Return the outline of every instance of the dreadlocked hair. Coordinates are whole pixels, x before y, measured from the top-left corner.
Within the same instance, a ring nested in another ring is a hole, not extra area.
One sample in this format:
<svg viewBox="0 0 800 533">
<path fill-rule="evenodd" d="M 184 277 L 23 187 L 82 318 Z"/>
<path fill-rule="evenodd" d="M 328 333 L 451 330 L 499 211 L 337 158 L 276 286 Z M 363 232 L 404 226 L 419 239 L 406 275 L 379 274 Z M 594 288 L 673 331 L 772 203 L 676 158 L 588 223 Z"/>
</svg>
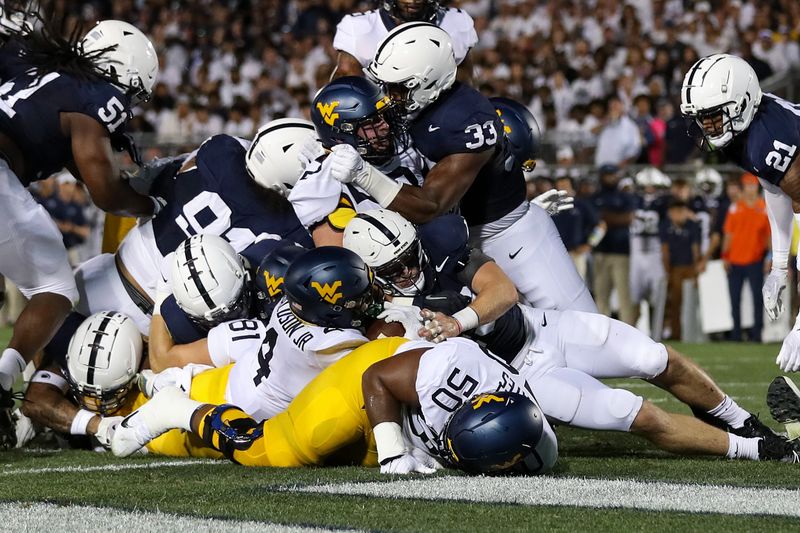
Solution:
<svg viewBox="0 0 800 533">
<path fill-rule="evenodd" d="M 46 18 L 41 15 L 40 11 L 48 9 L 42 3 L 28 2 L 25 8 L 5 8 L 6 17 L 10 13 L 20 13 L 25 22 L 16 27 L 2 26 L 11 39 L 19 42 L 21 56 L 36 70 L 39 76 L 56 71 L 68 74 L 82 81 L 104 80 L 116 84 L 116 80 L 105 74 L 98 66 L 99 61 L 104 54 L 114 49 L 116 45 L 89 52 L 83 52 L 82 40 L 84 32 L 81 24 L 75 24 L 69 33 L 62 31 L 63 20 L 52 15 Z"/>
</svg>

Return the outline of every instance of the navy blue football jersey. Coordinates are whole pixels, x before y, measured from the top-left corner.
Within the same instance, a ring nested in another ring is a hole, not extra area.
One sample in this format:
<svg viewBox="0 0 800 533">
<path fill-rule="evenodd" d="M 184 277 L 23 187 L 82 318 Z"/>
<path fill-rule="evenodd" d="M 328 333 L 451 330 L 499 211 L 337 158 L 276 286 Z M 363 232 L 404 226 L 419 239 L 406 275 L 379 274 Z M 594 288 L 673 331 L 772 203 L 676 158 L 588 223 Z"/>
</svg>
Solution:
<svg viewBox="0 0 800 533">
<path fill-rule="evenodd" d="M 753 120 L 745 133 L 739 135 L 727 146 L 722 149 L 729 158 L 745 170 L 777 186 L 800 152 L 800 104 L 794 104 L 768 93 L 763 96 Z"/>
<path fill-rule="evenodd" d="M 66 357 L 70 341 L 77 330 L 87 317 L 83 315 L 73 311 L 67 317 L 49 342 L 43 349 L 44 360 L 39 364 L 39 368 L 46 368 L 52 364 L 56 364 L 60 368 L 66 373 L 67 367 Z"/>
<path fill-rule="evenodd" d="M 164 198 L 168 203 L 153 221 L 153 229 L 159 251 L 164 257 L 172 252 L 187 237 L 200 233 L 216 234 L 226 239 L 238 250 L 242 250 L 259 238 L 277 241 L 283 237 L 306 247 L 313 247 L 310 235 L 300 223 L 288 202 L 255 183 L 247 172 L 245 162 L 245 148 L 239 140 L 227 135 L 217 135 L 204 142 L 194 157 L 194 166 L 171 177 L 163 177 L 154 184 L 150 194 Z"/>
<path fill-rule="evenodd" d="M 21 151 L 24 161 L 23 175 L 18 176 L 24 185 L 46 178 L 59 171 L 73 159 L 70 137 L 63 134 L 60 121 L 60 112 L 73 112 L 88 115 L 102 124 L 111 137 L 121 134 L 130 116 L 130 102 L 120 89 L 108 82 L 101 80 L 84 81 L 63 72 L 38 73 L 21 56 L 22 47 L 15 40 L 0 49 L 0 131 L 10 137 Z"/>
<path fill-rule="evenodd" d="M 460 211 L 470 226 L 496 221 L 519 206 L 526 198 L 525 182 L 520 163 L 515 161 L 509 150 L 502 123 L 490 101 L 474 89 L 457 81 L 451 89 L 444 93 L 412 122 L 410 132 L 415 148 L 434 164 L 449 155 L 461 153 L 477 153 L 493 149 L 493 156 L 484 166 L 460 202 Z"/>
<path fill-rule="evenodd" d="M 439 217 L 418 228 L 418 235 L 423 248 L 430 262 L 428 273 L 435 278 L 432 284 L 427 282 L 423 292 L 414 298 L 414 305 L 450 315 L 470 304 L 471 298 L 462 293 L 466 282 L 462 274 L 467 268 L 472 251 L 468 243 L 468 231 L 464 219 L 457 215 L 452 214 Z M 469 332 L 469 337 L 508 362 L 512 361 L 523 347 L 527 335 L 521 310 L 515 305 L 491 324 L 487 324 Z"/>
</svg>

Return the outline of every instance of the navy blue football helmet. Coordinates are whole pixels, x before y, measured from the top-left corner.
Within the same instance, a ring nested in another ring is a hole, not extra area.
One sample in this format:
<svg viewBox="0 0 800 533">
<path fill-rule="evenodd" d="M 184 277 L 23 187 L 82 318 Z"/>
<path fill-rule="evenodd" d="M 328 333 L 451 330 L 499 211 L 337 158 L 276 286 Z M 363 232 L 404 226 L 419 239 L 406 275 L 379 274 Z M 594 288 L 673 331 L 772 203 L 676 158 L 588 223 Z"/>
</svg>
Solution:
<svg viewBox="0 0 800 533">
<path fill-rule="evenodd" d="M 525 171 L 530 172 L 534 169 L 540 143 L 541 131 L 535 118 L 526 106 L 508 98 L 502 97 L 494 97 L 490 99 L 503 123 L 505 135 L 510 145 L 512 153 Z"/>
<path fill-rule="evenodd" d="M 409 1 L 393 0 L 382 0 L 380 3 L 383 10 L 387 12 L 396 20 L 400 22 L 406 22 L 419 21 L 435 23 L 437 14 L 439 9 L 439 2 L 435 0 L 413 0 Z"/>
<path fill-rule="evenodd" d="M 526 459 L 533 453 L 543 434 L 544 429 L 542 412 L 532 400 L 518 393 L 497 391 L 475 395 L 459 407 L 451 416 L 444 429 L 442 446 L 444 458 L 455 468 L 471 473 L 499 473 L 524 470 Z"/>
<path fill-rule="evenodd" d="M 379 165 L 386 162 L 397 153 L 395 139 L 393 133 L 393 123 L 397 122 L 390 99 L 378 85 L 363 77 L 349 76 L 336 79 L 319 90 L 311 105 L 311 118 L 323 146 L 327 149 L 339 144 L 348 144 L 354 147 L 366 161 Z"/>
<path fill-rule="evenodd" d="M 258 308 L 259 317 L 265 320 L 269 319 L 273 310 L 284 294 L 283 285 L 287 270 L 291 263 L 308 250 L 292 242 L 287 242 L 273 250 L 265 256 L 257 268 L 254 282 Z"/>
<path fill-rule="evenodd" d="M 333 246 L 324 246 L 307 251 L 294 261 L 287 270 L 283 287 L 293 313 L 301 320 L 318 326 L 340 328 L 364 328 L 368 320 L 376 317 L 383 309 L 383 292 L 375 282 L 374 275 L 372 271 L 357 254 L 344 248 Z"/>
</svg>

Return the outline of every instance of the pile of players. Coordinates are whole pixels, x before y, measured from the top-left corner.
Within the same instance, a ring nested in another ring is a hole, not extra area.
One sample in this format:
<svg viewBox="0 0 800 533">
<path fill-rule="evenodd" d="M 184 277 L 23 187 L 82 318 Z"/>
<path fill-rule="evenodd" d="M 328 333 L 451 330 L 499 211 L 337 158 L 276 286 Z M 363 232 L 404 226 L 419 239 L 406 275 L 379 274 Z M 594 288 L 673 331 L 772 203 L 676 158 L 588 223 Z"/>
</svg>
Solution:
<svg viewBox="0 0 800 533">
<path fill-rule="evenodd" d="M 10 210 L 12 242 L 19 243 L 17 264 L 3 254 L 0 267 L 32 297 L 0 362 L 0 391 L 8 391 L 27 361 L 43 350 L 18 415 L 0 424 L 5 444 L 22 443 L 41 425 L 75 437 L 88 436 L 120 457 L 139 452 L 224 458 L 246 465 L 289 466 L 340 464 L 379 465 L 384 473 L 429 473 L 444 465 L 472 472 L 547 472 L 559 456 L 552 424 L 636 433 L 665 451 L 755 460 L 798 461 L 798 444 L 775 433 L 730 398 L 692 360 L 623 323 L 599 314 L 548 216 L 559 209 L 561 196 L 527 202 L 522 168 L 534 160 L 535 134 L 528 111 L 509 99 L 491 100 L 460 81 L 452 38 L 436 23 L 449 11 L 403 13 L 386 6 L 397 25 L 378 43 L 363 76 L 340 77 L 319 90 L 312 105 L 312 122 L 284 119 L 265 124 L 251 142 L 219 134 L 186 155 L 149 163 L 130 181 L 119 180 L 109 152 L 127 116 L 130 98 L 149 96 L 158 69 L 150 42 L 132 26 L 118 21 L 101 22 L 81 40 L 63 41 L 41 31 L 15 33 L 3 47 L 0 146 L 3 182 L 19 202 L 27 201 L 25 186 L 59 164 L 73 168 L 102 208 L 140 217 L 114 254 L 99 255 L 72 272 L 60 272 L 60 249 L 49 239 L 43 219 L 28 227 L 15 222 L 40 215 Z M 638 395 L 600 383 L 606 377 L 640 378 L 668 391 L 691 408 L 696 417 L 665 412 Z M 32 118 L 52 113 L 59 126 L 40 119 L 54 156 L 37 153 Z M 43 73 L 46 49 L 71 68 Z"/>
</svg>

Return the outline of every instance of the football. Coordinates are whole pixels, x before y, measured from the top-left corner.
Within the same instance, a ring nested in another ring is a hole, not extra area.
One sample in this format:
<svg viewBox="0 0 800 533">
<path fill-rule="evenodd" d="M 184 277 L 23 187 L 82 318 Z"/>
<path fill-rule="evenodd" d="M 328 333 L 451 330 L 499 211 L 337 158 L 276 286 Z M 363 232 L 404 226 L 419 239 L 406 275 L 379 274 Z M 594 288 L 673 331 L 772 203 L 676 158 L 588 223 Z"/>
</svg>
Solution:
<svg viewBox="0 0 800 533">
<path fill-rule="evenodd" d="M 382 319 L 375 319 L 369 327 L 368 327 L 366 336 L 370 340 L 386 337 L 395 337 L 393 336 L 402 337 L 405 333 L 405 329 L 403 325 L 398 322 L 387 322 Z"/>
</svg>

